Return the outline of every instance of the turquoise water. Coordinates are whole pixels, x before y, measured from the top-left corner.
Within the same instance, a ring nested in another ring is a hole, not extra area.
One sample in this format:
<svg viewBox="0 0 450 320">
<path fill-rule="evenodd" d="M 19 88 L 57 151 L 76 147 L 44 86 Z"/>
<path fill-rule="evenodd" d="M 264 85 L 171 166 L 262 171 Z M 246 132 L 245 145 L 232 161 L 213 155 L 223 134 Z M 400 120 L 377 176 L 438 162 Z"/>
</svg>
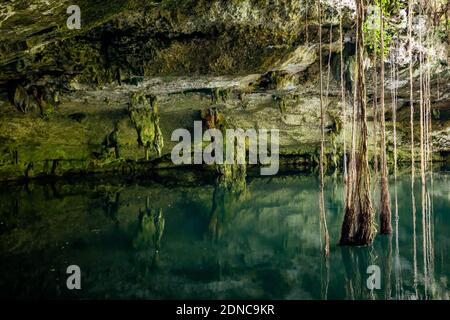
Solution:
<svg viewBox="0 0 450 320">
<path fill-rule="evenodd" d="M 199 182 L 194 173 L 189 177 L 181 175 L 164 182 L 103 179 L 99 178 L 73 181 L 59 181 L 52 183 L 33 183 L 3 187 L 0 198 L 0 297 L 4 298 L 187 299 L 448 299 L 450 292 L 450 172 L 443 170 L 433 175 L 433 185 L 429 184 L 423 195 L 430 202 L 429 210 L 422 211 L 422 188 L 419 180 L 415 185 L 415 233 L 410 178 L 409 174 L 399 175 L 396 185 L 391 178 L 391 187 L 394 234 L 390 237 L 378 235 L 372 247 L 351 248 L 338 246 L 343 210 L 343 188 L 340 176 L 326 178 L 325 199 L 326 213 L 330 236 L 330 255 L 328 259 L 322 258 L 318 203 L 318 179 L 312 175 L 293 174 L 267 178 L 248 178 L 246 188 L 237 193 L 229 192 L 211 183 Z M 68 290 L 66 286 L 66 267 L 75 264 L 81 268 L 81 290 Z M 380 289 L 369 290 L 366 286 L 368 265 L 377 265 L 380 269 Z"/>
</svg>

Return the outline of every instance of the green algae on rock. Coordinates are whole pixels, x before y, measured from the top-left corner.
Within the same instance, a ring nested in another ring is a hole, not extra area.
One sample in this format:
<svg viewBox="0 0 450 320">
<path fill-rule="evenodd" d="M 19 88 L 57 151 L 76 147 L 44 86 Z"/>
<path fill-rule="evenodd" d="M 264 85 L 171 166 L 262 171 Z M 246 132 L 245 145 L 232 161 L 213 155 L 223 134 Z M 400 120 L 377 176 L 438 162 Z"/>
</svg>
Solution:
<svg viewBox="0 0 450 320">
<path fill-rule="evenodd" d="M 130 98 L 130 103 L 128 111 L 132 122 L 136 129 L 138 138 L 137 140 L 140 146 L 144 147 L 145 153 L 145 160 L 149 160 L 150 155 L 149 153 L 151 149 L 156 157 L 161 157 L 161 155 L 164 142 L 160 126 L 160 120 L 158 111 L 157 98 L 154 96 L 150 96 L 150 104 L 146 95 L 142 93 L 133 93 Z"/>
</svg>

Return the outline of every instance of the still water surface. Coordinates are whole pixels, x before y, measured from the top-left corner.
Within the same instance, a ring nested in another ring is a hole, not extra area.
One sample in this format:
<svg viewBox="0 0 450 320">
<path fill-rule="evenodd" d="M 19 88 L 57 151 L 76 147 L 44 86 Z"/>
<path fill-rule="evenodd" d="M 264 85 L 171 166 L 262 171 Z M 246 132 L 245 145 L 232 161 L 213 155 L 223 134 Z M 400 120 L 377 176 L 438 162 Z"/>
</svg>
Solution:
<svg viewBox="0 0 450 320">
<path fill-rule="evenodd" d="M 318 195 L 319 185 L 316 177 L 300 174 L 248 179 L 246 188 L 239 193 L 227 191 L 213 184 L 179 183 L 174 178 L 170 184 L 147 181 L 131 181 L 92 180 L 11 186 L 2 190 L 0 197 L 0 297 L 6 298 L 185 299 L 450 299 L 450 172 L 442 170 L 433 174 L 433 185 L 429 184 L 424 193 L 418 180 L 414 189 L 415 215 L 413 211 L 410 175 L 399 175 L 397 182 L 391 181 L 391 187 L 394 234 L 390 237 L 378 235 L 372 247 L 348 248 L 338 246 L 343 210 L 343 187 L 341 177 L 327 177 L 325 193 L 326 213 L 331 242 L 330 257 L 325 260 L 321 255 Z M 66 267 L 73 264 L 81 268 L 82 290 L 69 291 L 66 286 Z M 368 265 L 380 266 L 380 289 L 371 291 L 366 288 Z M 422 199 L 428 199 L 429 210 L 422 210 Z"/>
</svg>

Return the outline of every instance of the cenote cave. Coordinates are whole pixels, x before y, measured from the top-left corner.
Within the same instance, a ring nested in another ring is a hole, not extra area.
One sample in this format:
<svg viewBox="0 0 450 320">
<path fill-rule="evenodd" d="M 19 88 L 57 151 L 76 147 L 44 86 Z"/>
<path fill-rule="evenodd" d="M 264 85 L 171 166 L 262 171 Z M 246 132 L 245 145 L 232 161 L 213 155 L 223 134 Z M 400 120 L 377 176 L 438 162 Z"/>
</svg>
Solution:
<svg viewBox="0 0 450 320">
<path fill-rule="evenodd" d="M 115 0 L 101 1 L 7 0 L 0 3 L 0 299 L 101 300 L 105 299 L 190 300 L 450 300 L 450 1 L 444 0 Z"/>
</svg>

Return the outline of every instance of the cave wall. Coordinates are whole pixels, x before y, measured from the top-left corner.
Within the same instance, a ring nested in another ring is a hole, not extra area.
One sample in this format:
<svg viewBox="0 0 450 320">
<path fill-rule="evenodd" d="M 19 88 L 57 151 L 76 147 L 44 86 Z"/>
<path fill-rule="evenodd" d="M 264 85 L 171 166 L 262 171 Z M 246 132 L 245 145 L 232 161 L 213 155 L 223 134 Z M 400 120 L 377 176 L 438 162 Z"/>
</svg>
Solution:
<svg viewBox="0 0 450 320">
<path fill-rule="evenodd" d="M 217 109 L 232 126 L 243 128 L 276 128 L 280 130 L 280 152 L 287 163 L 316 165 L 318 160 L 319 140 L 319 97 L 318 32 L 317 11 L 314 5 L 306 6 L 300 1 L 217 0 L 211 1 L 176 0 L 164 1 L 80 1 L 82 24 L 81 30 L 69 30 L 66 26 L 68 1 L 9 1 L 0 11 L 0 180 L 111 171 L 125 173 L 170 166 L 170 151 L 175 143 L 170 140 L 172 131 L 177 128 L 192 129 L 194 120 L 201 120 L 202 111 L 211 108 Z M 343 120 L 340 102 L 338 25 L 339 21 L 334 6 L 325 6 L 322 19 L 323 57 L 323 77 L 326 88 L 326 142 L 327 164 L 339 163 L 342 156 L 342 139 L 348 139 L 341 127 Z M 448 45 L 439 42 L 442 53 L 432 73 L 433 133 L 435 160 L 446 161 L 450 152 L 450 80 Z M 164 140 L 162 155 L 152 154 L 149 161 L 144 161 L 144 150 L 129 111 L 131 96 L 136 93 L 158 98 L 159 124 Z M 399 94 L 398 117 L 399 160 L 407 162 L 409 149 L 409 98 L 407 69 L 401 69 L 399 84 L 386 81 L 385 86 L 396 85 Z M 344 18 L 346 70 L 352 70 L 353 60 L 352 44 L 353 40 L 352 21 L 350 13 Z M 392 123 L 388 122 L 388 153 L 392 151 Z M 372 100 L 375 84 L 368 77 L 368 99 Z M 418 83 L 417 65 L 414 80 Z M 345 77 L 351 82 L 351 71 Z M 114 142 L 119 150 L 119 156 L 115 152 Z M 369 109 L 369 122 L 373 112 Z M 391 97 L 387 94 L 387 106 Z M 331 68 L 326 67 L 329 60 Z"/>
</svg>

